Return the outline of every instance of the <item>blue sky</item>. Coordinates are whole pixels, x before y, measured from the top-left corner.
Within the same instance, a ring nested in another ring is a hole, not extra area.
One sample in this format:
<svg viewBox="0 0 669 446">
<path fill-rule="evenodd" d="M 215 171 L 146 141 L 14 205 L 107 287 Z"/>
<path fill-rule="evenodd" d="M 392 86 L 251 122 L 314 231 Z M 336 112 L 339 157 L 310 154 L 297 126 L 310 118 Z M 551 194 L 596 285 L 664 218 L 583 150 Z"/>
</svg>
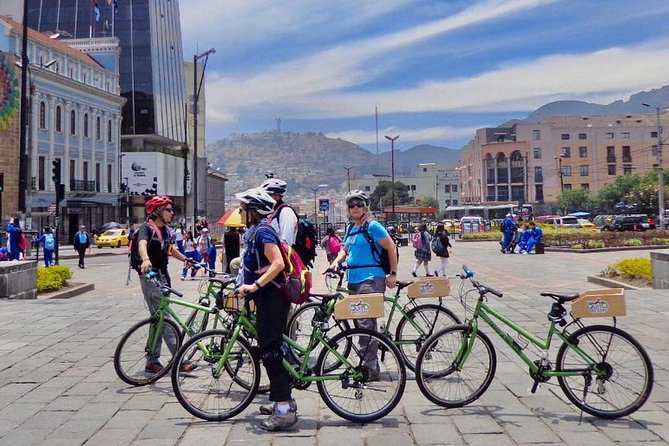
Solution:
<svg viewBox="0 0 669 446">
<path fill-rule="evenodd" d="M 473 137 L 476 128 L 498 125 L 511 118 L 523 118 L 544 103 L 565 99 L 607 103 L 669 83 L 669 2 L 665 0 L 423 0 L 181 0 L 181 9 L 184 58 L 191 61 L 193 55 L 214 46 L 217 52 L 210 57 L 206 75 L 207 121 L 207 143 L 211 143 L 232 133 L 249 133 L 275 128 L 275 117 L 282 117 L 282 130 L 297 132 L 320 131 L 329 136 L 343 138 L 375 152 L 376 140 L 374 109 L 378 106 L 380 151 L 390 150 L 383 134 L 402 135 L 395 146 L 401 150 L 425 143 L 457 149 Z"/>
</svg>

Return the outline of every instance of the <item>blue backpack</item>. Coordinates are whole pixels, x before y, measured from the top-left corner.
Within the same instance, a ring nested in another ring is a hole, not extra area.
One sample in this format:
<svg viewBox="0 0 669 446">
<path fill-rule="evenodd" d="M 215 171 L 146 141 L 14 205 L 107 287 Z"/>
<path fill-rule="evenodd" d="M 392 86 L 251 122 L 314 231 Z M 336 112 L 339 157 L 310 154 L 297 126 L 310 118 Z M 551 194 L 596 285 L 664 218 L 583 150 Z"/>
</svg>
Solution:
<svg viewBox="0 0 669 446">
<path fill-rule="evenodd" d="M 55 248 L 55 236 L 51 233 L 48 233 L 44 234 L 44 249 L 49 250 L 54 250 Z"/>
</svg>

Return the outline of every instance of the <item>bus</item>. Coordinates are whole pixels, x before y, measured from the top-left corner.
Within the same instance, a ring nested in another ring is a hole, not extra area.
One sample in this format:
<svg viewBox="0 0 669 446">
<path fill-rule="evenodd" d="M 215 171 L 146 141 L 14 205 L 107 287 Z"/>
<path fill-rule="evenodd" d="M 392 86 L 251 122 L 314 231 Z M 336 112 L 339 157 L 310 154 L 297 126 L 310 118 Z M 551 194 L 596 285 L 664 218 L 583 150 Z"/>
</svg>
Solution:
<svg viewBox="0 0 669 446">
<path fill-rule="evenodd" d="M 534 217 L 533 206 L 529 204 L 518 205 L 517 203 L 508 203 L 506 204 L 468 205 L 450 206 L 445 209 L 445 215 L 447 219 L 459 219 L 465 216 L 477 216 L 481 217 L 485 220 L 501 220 L 508 214 L 516 214 L 522 220 L 530 220 Z"/>
</svg>

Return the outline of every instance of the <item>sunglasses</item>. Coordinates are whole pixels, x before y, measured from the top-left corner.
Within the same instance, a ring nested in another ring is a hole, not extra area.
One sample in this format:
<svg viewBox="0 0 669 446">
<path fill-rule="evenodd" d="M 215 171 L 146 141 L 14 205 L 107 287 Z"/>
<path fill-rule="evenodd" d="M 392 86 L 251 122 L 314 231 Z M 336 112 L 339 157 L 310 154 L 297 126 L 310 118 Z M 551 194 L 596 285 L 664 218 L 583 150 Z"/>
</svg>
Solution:
<svg viewBox="0 0 669 446">
<path fill-rule="evenodd" d="M 364 208 L 364 203 L 358 202 L 352 202 L 354 203 L 350 203 L 348 206 L 349 209 L 360 208 Z"/>
<path fill-rule="evenodd" d="M 166 208 L 163 210 L 171 213 L 174 214 L 174 212 L 175 212 L 173 208 Z"/>
</svg>

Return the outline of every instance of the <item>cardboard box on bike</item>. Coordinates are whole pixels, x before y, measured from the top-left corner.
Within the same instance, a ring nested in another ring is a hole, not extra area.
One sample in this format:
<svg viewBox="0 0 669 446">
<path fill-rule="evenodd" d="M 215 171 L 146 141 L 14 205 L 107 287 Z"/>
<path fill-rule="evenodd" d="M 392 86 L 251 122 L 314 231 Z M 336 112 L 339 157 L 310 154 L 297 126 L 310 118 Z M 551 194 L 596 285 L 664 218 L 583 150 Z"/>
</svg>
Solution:
<svg viewBox="0 0 669 446">
<path fill-rule="evenodd" d="M 571 302 L 572 309 L 571 313 L 574 318 L 611 317 L 622 316 L 626 316 L 626 308 L 623 288 L 592 290 L 583 292 L 580 297 Z"/>
<path fill-rule="evenodd" d="M 370 294 L 366 294 L 350 295 L 339 301 L 335 305 L 334 317 L 338 320 L 351 319 L 364 319 L 384 317 L 384 306 L 383 301 L 384 297 L 383 293 L 374 293 Z"/>
<path fill-rule="evenodd" d="M 448 277 L 423 277 L 416 280 L 410 285 L 407 288 L 407 297 L 411 299 L 422 298 L 444 297 L 450 295 L 450 283 Z"/>
</svg>

